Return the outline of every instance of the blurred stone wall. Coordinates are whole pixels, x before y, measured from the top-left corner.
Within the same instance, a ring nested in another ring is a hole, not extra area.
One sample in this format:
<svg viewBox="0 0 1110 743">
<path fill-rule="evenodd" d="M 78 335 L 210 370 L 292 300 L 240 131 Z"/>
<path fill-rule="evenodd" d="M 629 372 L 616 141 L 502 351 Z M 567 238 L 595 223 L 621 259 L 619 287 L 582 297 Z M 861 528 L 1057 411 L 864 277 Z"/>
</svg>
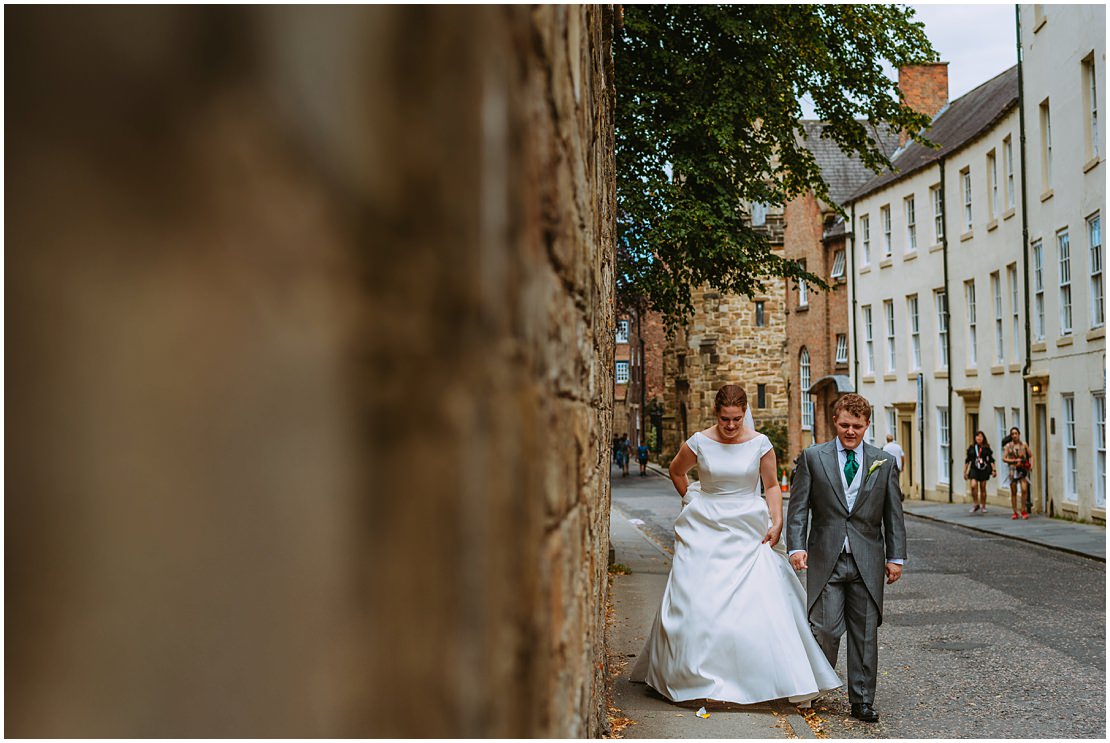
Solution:
<svg viewBox="0 0 1110 743">
<path fill-rule="evenodd" d="M 610 7 L 25 7 L 6 8 L 6 735 L 14 737 L 571 737 L 601 734 L 612 381 L 614 198 Z"/>
</svg>

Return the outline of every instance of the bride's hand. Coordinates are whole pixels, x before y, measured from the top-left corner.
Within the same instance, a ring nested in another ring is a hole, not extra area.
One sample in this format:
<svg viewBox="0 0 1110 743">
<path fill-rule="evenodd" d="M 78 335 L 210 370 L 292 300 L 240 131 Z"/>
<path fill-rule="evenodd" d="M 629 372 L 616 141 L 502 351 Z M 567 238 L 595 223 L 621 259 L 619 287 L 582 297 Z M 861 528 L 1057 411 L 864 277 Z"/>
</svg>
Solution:
<svg viewBox="0 0 1110 743">
<path fill-rule="evenodd" d="M 765 536 L 762 541 L 762 543 L 769 543 L 772 548 L 777 544 L 780 538 L 782 530 L 782 523 L 772 523 Z"/>
</svg>

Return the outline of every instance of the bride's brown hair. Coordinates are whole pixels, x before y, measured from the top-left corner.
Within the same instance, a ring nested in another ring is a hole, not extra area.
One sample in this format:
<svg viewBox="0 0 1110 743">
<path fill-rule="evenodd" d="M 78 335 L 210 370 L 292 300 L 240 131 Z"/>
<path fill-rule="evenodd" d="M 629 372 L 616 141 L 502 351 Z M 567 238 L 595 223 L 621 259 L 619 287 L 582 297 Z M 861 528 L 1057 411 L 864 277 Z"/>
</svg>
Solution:
<svg viewBox="0 0 1110 743">
<path fill-rule="evenodd" d="M 734 384 L 726 384 L 719 389 L 716 395 L 714 403 L 714 408 L 715 412 L 719 412 L 723 407 L 740 407 L 747 410 L 748 403 L 746 391 L 740 385 Z"/>
</svg>

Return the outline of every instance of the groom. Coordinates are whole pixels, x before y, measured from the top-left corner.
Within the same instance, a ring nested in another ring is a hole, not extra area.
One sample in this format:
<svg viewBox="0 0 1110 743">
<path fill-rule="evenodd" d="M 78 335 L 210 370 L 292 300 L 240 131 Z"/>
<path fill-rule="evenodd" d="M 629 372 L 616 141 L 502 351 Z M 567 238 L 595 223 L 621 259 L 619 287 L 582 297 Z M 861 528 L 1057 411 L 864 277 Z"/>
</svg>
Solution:
<svg viewBox="0 0 1110 743">
<path fill-rule="evenodd" d="M 787 530 L 788 557 L 795 570 L 807 569 L 807 606 L 811 629 L 829 661 L 835 668 L 841 636 L 847 631 L 848 690 L 852 716 L 865 722 L 877 722 L 879 717 L 873 707 L 876 684 L 878 647 L 877 628 L 882 621 L 883 581 L 893 583 L 900 578 L 907 551 L 897 465 L 889 454 L 862 441 L 870 423 L 871 407 L 866 399 L 854 393 L 839 398 L 833 409 L 836 440 L 804 449 L 798 460 L 790 490 Z"/>
</svg>

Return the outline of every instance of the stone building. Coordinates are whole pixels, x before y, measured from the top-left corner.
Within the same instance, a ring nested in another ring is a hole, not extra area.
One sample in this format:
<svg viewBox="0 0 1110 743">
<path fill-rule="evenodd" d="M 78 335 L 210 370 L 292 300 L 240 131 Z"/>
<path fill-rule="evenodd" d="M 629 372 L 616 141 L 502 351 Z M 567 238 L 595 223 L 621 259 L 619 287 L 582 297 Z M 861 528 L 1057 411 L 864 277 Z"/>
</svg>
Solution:
<svg viewBox="0 0 1110 743">
<path fill-rule="evenodd" d="M 238 6 L 16 7 L 6 9 L 6 338 L 8 395 L 5 494 L 5 735 L 27 738 L 597 738 L 605 730 L 605 621 L 614 315 L 613 6 Z"/>
<path fill-rule="evenodd" d="M 831 291 L 817 292 L 802 283 L 785 282 L 788 386 L 788 462 L 793 462 L 801 450 L 812 444 L 830 440 L 834 435 L 831 414 L 832 405 L 843 394 L 854 390 L 850 375 L 848 348 L 847 262 L 846 223 L 830 204 L 820 202 L 810 190 L 785 206 L 784 257 L 801 261 L 812 272 L 824 278 L 832 287 Z M 813 153 L 829 189 L 830 199 L 837 205 L 875 175 L 855 157 L 847 157 L 833 141 L 820 138 L 822 123 L 818 121 L 802 121 L 806 135 L 798 140 Z M 890 157 L 898 147 L 898 134 L 885 129 L 875 133 L 875 142 Z"/>
<path fill-rule="evenodd" d="M 768 281 L 766 293 L 753 298 L 724 294 L 710 287 L 701 287 L 693 292 L 694 315 L 685 329 L 679 330 L 667 344 L 663 357 L 663 373 L 665 382 L 662 461 L 668 461 L 690 435 L 715 423 L 713 401 L 719 387 L 730 382 L 742 384 L 746 389 L 756 427 L 781 442 L 785 440 L 788 409 L 784 356 L 786 345 L 786 317 L 781 283 Z M 753 218 L 776 251 L 783 248 L 783 214 L 781 209 L 763 210 L 756 207 Z"/>
</svg>

